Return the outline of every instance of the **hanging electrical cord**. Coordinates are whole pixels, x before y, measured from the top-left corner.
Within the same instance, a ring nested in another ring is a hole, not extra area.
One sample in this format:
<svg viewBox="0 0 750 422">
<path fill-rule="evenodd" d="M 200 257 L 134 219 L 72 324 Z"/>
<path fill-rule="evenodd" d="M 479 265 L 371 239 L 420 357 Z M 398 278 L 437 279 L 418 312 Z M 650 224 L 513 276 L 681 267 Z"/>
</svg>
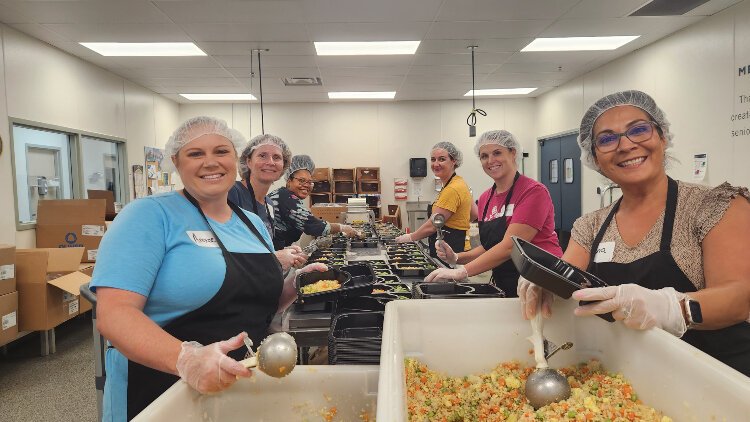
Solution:
<svg viewBox="0 0 750 422">
<path fill-rule="evenodd" d="M 261 53 L 261 49 L 258 49 L 257 52 L 258 63 L 259 83 L 260 104 L 261 112 L 261 124 L 262 134 L 265 134 L 264 123 L 264 104 L 263 97 L 262 76 Z M 263 51 L 268 51 L 268 49 L 263 49 Z"/>
<path fill-rule="evenodd" d="M 475 95 L 475 50 L 479 46 L 474 45 L 466 47 L 471 49 L 471 61 L 472 83 L 472 110 L 467 118 L 467 124 L 469 127 L 469 137 L 476 137 L 476 123 L 477 121 L 476 114 L 479 114 L 483 116 L 487 116 L 487 114 L 484 110 L 476 108 Z"/>
<path fill-rule="evenodd" d="M 254 72 L 253 51 L 255 51 L 251 49 L 250 60 L 250 93 L 252 96 L 253 86 L 253 80 L 255 76 Z M 249 116 L 249 134 L 251 138 L 253 133 L 252 130 L 252 103 L 248 104 Z"/>
</svg>

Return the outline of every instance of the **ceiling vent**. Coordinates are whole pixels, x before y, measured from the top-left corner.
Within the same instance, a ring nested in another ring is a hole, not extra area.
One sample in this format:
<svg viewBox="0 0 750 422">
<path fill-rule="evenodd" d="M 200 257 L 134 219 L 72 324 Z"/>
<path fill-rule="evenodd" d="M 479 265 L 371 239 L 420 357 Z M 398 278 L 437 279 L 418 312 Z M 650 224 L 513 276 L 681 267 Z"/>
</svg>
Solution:
<svg viewBox="0 0 750 422">
<path fill-rule="evenodd" d="M 710 0 L 681 0 L 677 1 L 673 0 L 653 0 L 631 14 L 630 16 L 675 16 L 682 15 L 709 1 Z"/>
<path fill-rule="evenodd" d="M 317 77 L 283 77 L 282 80 L 285 86 L 321 86 L 322 84 L 321 78 Z"/>
</svg>

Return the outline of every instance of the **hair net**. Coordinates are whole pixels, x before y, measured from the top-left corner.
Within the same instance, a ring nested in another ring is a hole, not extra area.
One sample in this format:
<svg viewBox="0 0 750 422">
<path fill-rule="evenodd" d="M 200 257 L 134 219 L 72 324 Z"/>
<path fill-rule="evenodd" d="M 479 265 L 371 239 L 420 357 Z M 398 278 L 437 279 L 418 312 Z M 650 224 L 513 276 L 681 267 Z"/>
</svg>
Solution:
<svg viewBox="0 0 750 422">
<path fill-rule="evenodd" d="M 451 142 L 444 141 L 437 143 L 432 147 L 431 152 L 437 149 L 443 149 L 447 151 L 449 155 L 455 162 L 455 167 L 458 168 L 462 163 L 462 159 L 463 159 L 461 151 L 456 148 Z"/>
<path fill-rule="evenodd" d="M 291 158 L 290 164 L 285 174 L 287 181 L 294 175 L 294 173 L 300 170 L 307 170 L 312 174 L 315 169 L 315 165 L 313 161 L 310 156 L 306 155 L 296 155 Z"/>
<path fill-rule="evenodd" d="M 285 172 L 287 170 L 290 164 L 292 154 L 291 151 L 284 141 L 278 136 L 267 134 L 262 134 L 251 139 L 247 144 L 241 154 L 239 161 L 239 166 L 240 176 L 244 179 L 248 177 L 250 172 L 246 164 L 247 160 L 251 157 L 254 150 L 263 145 L 274 145 L 281 149 L 283 158 L 284 168 Z"/>
<path fill-rule="evenodd" d="M 522 152 L 520 144 L 516 139 L 513 134 L 505 130 L 493 130 L 482 133 L 476 142 L 474 149 L 475 154 L 479 157 L 480 148 L 485 145 L 498 145 L 516 151 L 516 160 L 518 161 Z"/>
<path fill-rule="evenodd" d="M 223 120 L 217 118 L 206 116 L 197 116 L 187 120 L 177 127 L 168 140 L 165 146 L 166 157 L 162 162 L 162 170 L 168 172 L 175 170 L 171 157 L 176 155 L 184 146 L 202 136 L 209 134 L 213 134 L 221 136 L 229 140 L 233 145 L 236 151 L 241 148 L 245 143 L 244 137 L 237 131 L 228 127 L 227 123 Z"/>
<path fill-rule="evenodd" d="M 673 135 L 670 131 L 670 124 L 666 117 L 664 112 L 658 107 L 652 97 L 643 92 L 635 90 L 630 90 L 614 93 L 606 96 L 600 99 L 590 107 L 584 115 L 581 122 L 578 140 L 581 151 L 581 161 L 588 167 L 600 172 L 599 168 L 595 161 L 595 154 L 593 142 L 593 128 L 596 121 L 603 113 L 610 109 L 618 106 L 627 105 L 638 107 L 648 114 L 651 118 L 659 127 L 660 133 L 667 142 L 666 148 L 672 147 L 672 143 Z M 665 157 L 665 165 L 672 159 L 671 155 L 667 154 Z"/>
</svg>

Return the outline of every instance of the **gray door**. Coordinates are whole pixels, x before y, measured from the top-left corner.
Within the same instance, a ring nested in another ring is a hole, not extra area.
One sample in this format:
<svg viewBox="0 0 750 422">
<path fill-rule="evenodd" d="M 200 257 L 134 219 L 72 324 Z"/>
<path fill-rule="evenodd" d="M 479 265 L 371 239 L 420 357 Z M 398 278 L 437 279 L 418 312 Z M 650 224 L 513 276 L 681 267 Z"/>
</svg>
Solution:
<svg viewBox="0 0 750 422">
<path fill-rule="evenodd" d="M 564 250 L 567 246 L 574 221 L 581 216 L 581 174 L 580 151 L 576 141 L 577 134 L 573 134 L 558 137 L 540 140 L 540 157 L 541 181 L 549 190 L 555 210 L 555 225 L 561 245 Z"/>
</svg>

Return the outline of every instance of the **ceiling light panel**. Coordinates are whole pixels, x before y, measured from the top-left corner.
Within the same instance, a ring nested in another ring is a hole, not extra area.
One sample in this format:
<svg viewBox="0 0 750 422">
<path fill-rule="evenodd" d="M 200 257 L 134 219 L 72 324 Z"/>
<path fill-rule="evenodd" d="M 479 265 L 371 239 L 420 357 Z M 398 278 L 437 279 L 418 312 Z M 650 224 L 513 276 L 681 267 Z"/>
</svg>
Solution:
<svg viewBox="0 0 750 422">
<path fill-rule="evenodd" d="M 384 92 L 328 92 L 329 99 L 394 99 L 396 92 L 394 91 L 388 91 Z"/>
<path fill-rule="evenodd" d="M 130 57 L 139 56 L 153 57 L 160 56 L 207 56 L 204 52 L 193 43 L 189 42 L 165 42 L 143 43 L 94 42 L 80 42 L 81 45 L 94 51 L 103 56 L 126 56 Z"/>
<path fill-rule="evenodd" d="M 191 101 L 254 101 L 258 99 L 251 94 L 247 93 L 240 93 L 236 94 L 226 93 L 221 94 L 178 94 L 181 96 Z"/>
<path fill-rule="evenodd" d="M 464 96 L 487 96 L 510 95 L 525 95 L 530 93 L 536 90 L 538 88 L 505 88 L 501 89 L 487 89 L 469 90 Z"/>
<path fill-rule="evenodd" d="M 319 56 L 327 56 L 331 55 L 335 56 L 344 55 L 406 55 L 415 54 L 415 53 L 421 41 L 374 41 L 370 42 L 314 42 L 316 51 Z"/>
<path fill-rule="evenodd" d="M 571 37 L 549 38 L 537 38 L 521 50 L 521 52 L 560 51 L 591 51 L 614 50 L 640 37 L 640 35 L 634 36 L 616 36 L 594 37 Z"/>
</svg>

